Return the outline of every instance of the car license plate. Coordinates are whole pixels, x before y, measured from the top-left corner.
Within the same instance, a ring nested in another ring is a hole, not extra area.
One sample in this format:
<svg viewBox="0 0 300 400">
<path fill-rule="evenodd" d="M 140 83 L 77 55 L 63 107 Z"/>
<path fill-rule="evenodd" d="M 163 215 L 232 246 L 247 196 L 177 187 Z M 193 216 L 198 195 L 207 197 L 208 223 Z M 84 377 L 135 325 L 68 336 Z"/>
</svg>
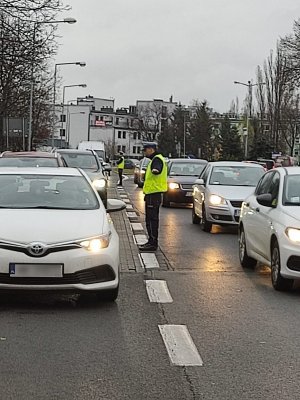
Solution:
<svg viewBox="0 0 300 400">
<path fill-rule="evenodd" d="M 192 197 L 193 196 L 193 192 L 186 192 L 186 196 L 188 197 Z"/>
<path fill-rule="evenodd" d="M 235 212 L 234 211 L 236 217 L 240 217 L 241 211 L 241 209 L 236 209 Z"/>
<path fill-rule="evenodd" d="M 47 278 L 48 277 L 63 277 L 63 264 L 21 264 L 9 263 L 9 271 L 10 277 L 28 277 L 33 278 L 37 277 L 38 278 L 43 277 Z"/>
</svg>

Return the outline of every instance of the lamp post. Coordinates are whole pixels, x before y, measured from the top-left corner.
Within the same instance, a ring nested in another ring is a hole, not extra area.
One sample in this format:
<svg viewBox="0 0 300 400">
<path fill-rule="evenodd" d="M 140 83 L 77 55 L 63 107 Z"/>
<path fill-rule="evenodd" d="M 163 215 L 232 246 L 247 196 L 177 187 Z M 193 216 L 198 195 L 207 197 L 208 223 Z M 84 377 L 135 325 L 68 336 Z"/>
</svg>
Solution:
<svg viewBox="0 0 300 400">
<path fill-rule="evenodd" d="M 253 84 L 250 80 L 246 83 L 237 81 L 234 81 L 234 84 L 242 85 L 247 87 L 248 89 L 248 101 L 247 114 L 246 131 L 244 131 L 244 137 L 245 147 L 244 151 L 245 159 L 247 159 L 248 155 L 248 147 L 249 127 L 249 121 L 251 117 L 252 99 L 252 90 L 254 86 L 266 85 L 265 84 L 264 82 L 255 84 Z"/>
<path fill-rule="evenodd" d="M 30 90 L 30 99 L 29 120 L 28 142 L 28 145 L 27 147 L 29 152 L 31 150 L 32 134 L 33 111 L 33 105 L 34 83 L 34 78 L 33 80 L 34 72 L 34 61 L 35 49 L 36 31 L 38 26 L 44 24 L 53 24 L 64 23 L 73 24 L 77 22 L 74 18 L 69 17 L 62 20 L 46 21 L 30 21 L 34 23 L 33 30 L 33 47 L 32 56 L 31 69 Z"/>
<path fill-rule="evenodd" d="M 55 114 L 56 95 L 56 88 L 57 72 L 57 68 L 58 66 L 71 65 L 77 65 L 81 67 L 85 67 L 87 63 L 83 62 L 65 62 L 63 63 L 57 63 L 55 64 L 54 75 L 54 82 L 53 101 L 53 123 L 52 142 L 52 147 L 54 147 L 54 143 L 55 125 L 55 119 L 56 113 Z"/>
<path fill-rule="evenodd" d="M 72 85 L 67 85 L 63 86 L 63 91 L 62 108 L 61 126 L 61 131 L 60 135 L 61 141 L 61 146 L 62 148 L 63 126 L 64 121 L 63 118 L 64 112 L 65 96 L 65 92 L 66 88 L 77 87 L 81 87 L 85 88 L 88 86 L 85 84 L 74 84 Z"/>
</svg>

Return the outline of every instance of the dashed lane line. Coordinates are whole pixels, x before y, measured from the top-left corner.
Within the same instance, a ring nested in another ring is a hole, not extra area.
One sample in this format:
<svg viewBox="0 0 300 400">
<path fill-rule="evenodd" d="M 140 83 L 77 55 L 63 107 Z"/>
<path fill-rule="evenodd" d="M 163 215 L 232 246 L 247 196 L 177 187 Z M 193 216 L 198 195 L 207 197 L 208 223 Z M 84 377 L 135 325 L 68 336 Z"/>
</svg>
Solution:
<svg viewBox="0 0 300 400">
<path fill-rule="evenodd" d="M 130 201 L 128 198 L 123 198 L 122 200 L 126 203 L 128 203 L 129 205 Z"/>
<path fill-rule="evenodd" d="M 141 223 L 131 223 L 131 225 L 133 232 L 139 232 L 143 231 L 143 227 Z"/>
<path fill-rule="evenodd" d="M 133 206 L 131 204 L 127 204 L 126 207 L 127 210 L 133 210 Z"/>
<path fill-rule="evenodd" d="M 140 245 L 141 245 L 145 244 L 148 240 L 146 235 L 142 234 L 138 234 L 133 236 L 134 238 L 135 243 L 139 246 Z"/>
<path fill-rule="evenodd" d="M 145 269 L 157 269 L 160 267 L 156 257 L 154 253 L 150 253 L 140 253 Z"/>
<path fill-rule="evenodd" d="M 137 219 L 138 217 L 136 213 L 137 212 L 126 212 L 128 218 L 131 219 Z"/>
<path fill-rule="evenodd" d="M 145 280 L 146 288 L 148 296 L 150 302 L 155 303 L 172 303 L 173 301 L 172 297 L 169 291 L 166 281 L 162 280 Z"/>
<path fill-rule="evenodd" d="M 186 325 L 159 325 L 159 330 L 167 350 L 170 360 L 173 365 L 182 366 L 203 366 L 203 361 L 190 335 Z"/>
</svg>

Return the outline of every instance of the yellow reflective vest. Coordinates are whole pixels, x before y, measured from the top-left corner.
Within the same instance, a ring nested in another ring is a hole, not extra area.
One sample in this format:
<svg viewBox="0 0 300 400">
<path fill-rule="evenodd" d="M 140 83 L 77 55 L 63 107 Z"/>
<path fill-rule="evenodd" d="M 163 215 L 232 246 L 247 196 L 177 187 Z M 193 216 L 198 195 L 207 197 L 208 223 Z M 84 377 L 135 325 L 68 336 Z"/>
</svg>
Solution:
<svg viewBox="0 0 300 400">
<path fill-rule="evenodd" d="M 145 176 L 145 180 L 144 184 L 143 189 L 144 194 L 149 194 L 167 192 L 167 166 L 164 158 L 161 154 L 157 154 L 148 165 Z M 163 169 L 161 173 L 157 175 L 153 174 L 152 171 L 152 163 L 155 158 L 159 158 L 162 160 L 163 164 Z"/>
<path fill-rule="evenodd" d="M 125 160 L 123 156 L 122 159 L 122 160 L 120 164 L 118 164 L 118 169 L 124 169 L 125 165 Z"/>
</svg>

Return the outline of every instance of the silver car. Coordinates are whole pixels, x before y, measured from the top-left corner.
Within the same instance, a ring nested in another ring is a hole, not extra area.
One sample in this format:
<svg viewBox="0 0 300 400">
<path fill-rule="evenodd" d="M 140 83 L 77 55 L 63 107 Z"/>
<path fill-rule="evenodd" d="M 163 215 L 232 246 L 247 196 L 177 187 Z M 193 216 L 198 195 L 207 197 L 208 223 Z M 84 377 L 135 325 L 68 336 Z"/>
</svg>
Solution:
<svg viewBox="0 0 300 400">
<path fill-rule="evenodd" d="M 258 164 L 253 164 L 242 162 L 233 162 L 226 161 L 222 162 L 209 162 L 194 185 L 193 198 L 192 222 L 195 224 L 201 223 L 202 229 L 206 232 L 210 232 L 213 224 L 222 225 L 238 225 L 242 203 L 247 197 L 253 193 L 258 182 L 264 173 L 264 168 Z"/>
</svg>

